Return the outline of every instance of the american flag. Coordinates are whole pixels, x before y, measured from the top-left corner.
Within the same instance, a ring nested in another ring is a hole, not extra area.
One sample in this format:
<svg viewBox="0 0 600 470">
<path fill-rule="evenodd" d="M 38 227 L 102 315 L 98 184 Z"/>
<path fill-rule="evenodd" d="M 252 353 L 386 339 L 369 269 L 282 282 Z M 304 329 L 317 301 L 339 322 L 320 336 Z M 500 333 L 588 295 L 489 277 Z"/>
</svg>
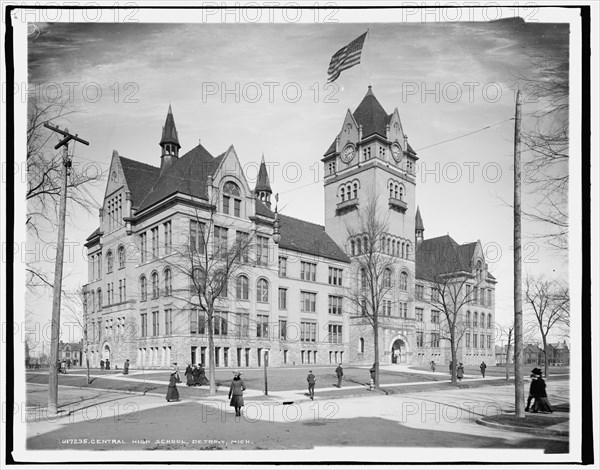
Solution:
<svg viewBox="0 0 600 470">
<path fill-rule="evenodd" d="M 367 33 L 366 31 L 365 33 L 354 40 L 336 52 L 331 59 L 328 70 L 328 82 L 332 82 L 336 80 L 342 71 L 352 67 L 360 63 L 361 54 L 363 46 Z"/>
</svg>

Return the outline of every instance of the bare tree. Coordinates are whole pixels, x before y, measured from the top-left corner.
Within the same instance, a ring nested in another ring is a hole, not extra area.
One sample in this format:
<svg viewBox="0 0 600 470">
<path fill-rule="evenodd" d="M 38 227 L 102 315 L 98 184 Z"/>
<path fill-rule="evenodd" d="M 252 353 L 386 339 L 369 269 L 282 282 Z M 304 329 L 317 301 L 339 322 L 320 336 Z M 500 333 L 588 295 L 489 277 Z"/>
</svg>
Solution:
<svg viewBox="0 0 600 470">
<path fill-rule="evenodd" d="M 190 219 L 189 233 L 184 234 L 180 239 L 187 239 L 188 243 L 183 246 L 173 246 L 174 256 L 167 259 L 169 266 L 189 281 L 189 287 L 180 283 L 180 288 L 174 289 L 172 295 L 183 302 L 189 309 L 201 313 L 198 317 L 198 329 L 203 327 L 208 338 L 209 382 L 210 394 L 216 393 L 214 336 L 215 332 L 215 322 L 225 321 L 216 315 L 223 300 L 227 298 L 229 290 L 235 286 L 232 280 L 251 266 L 251 248 L 256 244 L 255 255 L 257 264 L 261 264 L 265 256 L 269 256 L 268 247 L 261 244 L 264 238 L 256 236 L 257 231 L 250 223 L 243 229 L 238 226 L 234 243 L 227 239 L 229 231 L 219 225 L 216 220 L 216 201 L 217 193 L 215 189 L 212 203 L 203 209 L 195 208 L 195 214 Z M 218 323 L 216 328 L 220 331 L 225 325 Z"/>
<path fill-rule="evenodd" d="M 393 257 L 385 253 L 382 244 L 388 233 L 389 229 L 388 218 L 379 214 L 378 207 L 378 198 L 374 195 L 369 198 L 364 208 L 359 211 L 357 228 L 348 229 L 348 237 L 351 247 L 350 252 L 356 267 L 355 278 L 350 286 L 341 291 L 342 295 L 354 306 L 355 311 L 364 317 L 372 327 L 374 342 L 375 386 L 379 387 L 379 329 L 384 307 L 384 301 L 392 302 L 392 281 L 391 274 L 395 265 L 395 261 Z"/>
<path fill-rule="evenodd" d="M 57 212 L 61 186 L 61 173 L 63 165 L 62 149 L 54 149 L 53 133 L 43 126 L 50 121 L 56 124 L 64 124 L 67 116 L 74 112 L 65 100 L 60 98 L 44 100 L 34 93 L 28 100 L 27 133 L 27 153 L 26 157 L 27 173 L 27 184 L 26 197 L 27 205 L 26 224 L 29 236 L 44 242 L 43 232 L 54 233 L 57 220 Z M 76 164 L 69 169 L 67 186 L 68 192 L 68 200 L 74 207 L 88 211 L 98 206 L 89 191 L 89 187 L 101 184 L 105 174 L 98 165 L 80 165 Z M 27 284 L 29 288 L 44 287 L 52 287 L 52 283 L 38 262 L 34 262 L 27 265 Z M 71 146 L 70 153 L 75 152 Z"/>
<path fill-rule="evenodd" d="M 568 61 L 564 58 L 545 56 L 539 57 L 531 57 L 533 71 L 531 77 L 518 77 L 525 81 L 524 90 L 529 102 L 535 100 L 541 107 L 531 115 L 535 123 L 533 129 L 523 131 L 522 141 L 527 151 L 527 155 L 524 166 L 524 182 L 535 199 L 531 209 L 523 211 L 523 215 L 530 220 L 543 223 L 549 231 L 537 237 L 546 239 L 550 245 L 561 250 L 568 249 L 568 198 L 569 176 L 568 170 L 569 160 L 569 124 L 568 120 L 569 104 L 569 72 Z"/>
<path fill-rule="evenodd" d="M 548 355 L 548 337 L 552 333 L 560 326 L 563 319 L 565 310 L 568 310 L 568 287 L 566 291 L 566 298 L 564 288 L 558 281 L 546 279 L 543 275 L 537 277 L 527 276 L 525 280 L 525 301 L 528 308 L 531 320 L 528 324 L 529 330 L 538 332 L 541 337 L 543 349 L 545 374 L 547 377 L 549 372 Z"/>
<path fill-rule="evenodd" d="M 82 332 L 83 345 L 86 364 L 86 372 L 87 384 L 91 384 L 90 377 L 89 350 L 88 325 L 88 312 L 87 293 L 84 287 L 81 287 L 74 292 L 63 292 L 66 301 L 65 306 L 70 314 L 70 319 L 72 320 L 78 325 Z"/>
<path fill-rule="evenodd" d="M 514 330 L 514 322 L 510 322 L 510 323 L 504 326 L 498 326 L 500 334 L 500 338 L 506 338 L 507 342 L 505 352 L 506 356 L 505 373 L 506 380 L 508 381 L 510 377 L 510 362 L 511 346 L 514 350 L 513 340 Z"/>
</svg>

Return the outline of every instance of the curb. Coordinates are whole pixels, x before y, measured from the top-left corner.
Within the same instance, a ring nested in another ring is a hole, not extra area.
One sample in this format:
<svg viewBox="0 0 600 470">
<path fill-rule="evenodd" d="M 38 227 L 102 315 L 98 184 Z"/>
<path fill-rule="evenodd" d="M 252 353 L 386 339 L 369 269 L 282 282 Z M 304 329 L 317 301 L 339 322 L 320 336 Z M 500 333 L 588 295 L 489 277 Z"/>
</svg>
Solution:
<svg viewBox="0 0 600 470">
<path fill-rule="evenodd" d="M 541 436 L 569 437 L 569 430 L 556 430 L 540 428 L 529 428 L 517 426 L 503 424 L 487 421 L 483 417 L 476 420 L 477 424 L 497 429 L 516 432 L 524 433 Z"/>
</svg>

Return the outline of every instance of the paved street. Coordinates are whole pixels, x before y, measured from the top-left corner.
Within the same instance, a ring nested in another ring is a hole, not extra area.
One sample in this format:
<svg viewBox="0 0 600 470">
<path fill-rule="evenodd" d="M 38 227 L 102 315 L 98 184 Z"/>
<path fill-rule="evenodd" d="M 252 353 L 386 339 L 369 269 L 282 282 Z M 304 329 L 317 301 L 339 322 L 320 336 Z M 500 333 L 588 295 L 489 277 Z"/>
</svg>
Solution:
<svg viewBox="0 0 600 470">
<path fill-rule="evenodd" d="M 236 420 L 223 389 L 214 397 L 193 395 L 200 392 L 180 385 L 182 398 L 180 402 L 167 403 L 164 398 L 167 383 L 163 373 L 158 374 L 161 380 L 145 377 L 146 383 L 153 381 L 155 388 L 144 395 L 114 391 L 86 389 L 62 386 L 59 393 L 65 416 L 51 420 L 45 419 L 43 406 L 47 393 L 46 385 L 29 382 L 27 395 L 28 447 L 32 449 L 76 449 L 113 450 L 136 449 L 309 449 L 325 446 L 441 447 L 450 448 L 533 448 L 554 453 L 568 451 L 568 438 L 549 438 L 488 428 L 475 423 L 476 419 L 512 410 L 515 389 L 496 378 L 472 378 L 463 382 L 462 387 L 478 384 L 475 388 L 462 388 L 449 385 L 442 389 L 432 386 L 432 378 L 443 378 L 422 370 L 408 381 L 410 371 L 396 369 L 386 375 L 407 378 L 395 384 L 397 389 L 424 382 L 423 390 L 417 391 L 407 388 L 399 393 L 386 395 L 379 392 L 366 392 L 364 385 L 344 383 L 341 390 L 331 386 L 331 380 L 322 380 L 313 403 L 295 383 L 289 383 L 289 390 L 276 390 L 267 398 L 259 388 L 249 388 L 245 395 L 244 417 Z M 553 405 L 568 402 L 568 380 L 555 377 L 549 383 L 549 398 Z M 137 375 L 126 377 L 111 373 L 113 384 L 134 384 L 141 378 Z M 343 395 L 353 388 L 363 394 L 356 396 Z M 331 374 L 330 369 L 318 371 L 317 376 Z M 218 371 L 223 381 L 230 371 Z M 278 374 L 273 372 L 274 385 L 279 382 Z M 246 376 L 253 376 L 253 371 L 244 371 Z M 280 371 L 283 378 L 288 373 Z M 429 380 L 419 380 L 429 375 Z"/>
</svg>

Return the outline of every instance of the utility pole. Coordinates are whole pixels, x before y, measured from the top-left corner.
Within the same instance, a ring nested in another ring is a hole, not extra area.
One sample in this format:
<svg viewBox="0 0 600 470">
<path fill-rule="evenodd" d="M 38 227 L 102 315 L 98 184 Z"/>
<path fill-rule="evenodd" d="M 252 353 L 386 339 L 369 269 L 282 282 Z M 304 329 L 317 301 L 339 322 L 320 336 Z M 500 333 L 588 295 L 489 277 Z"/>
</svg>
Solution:
<svg viewBox="0 0 600 470">
<path fill-rule="evenodd" d="M 523 322 L 522 299 L 522 264 L 521 241 L 521 110 L 522 102 L 521 91 L 518 89 L 516 98 L 514 144 L 514 205 L 513 209 L 514 223 L 514 240 L 513 244 L 514 252 L 514 359 L 515 381 L 515 417 L 524 419 L 525 415 L 524 407 L 525 405 L 524 392 L 523 367 Z"/>
<path fill-rule="evenodd" d="M 71 159 L 68 154 L 68 145 L 71 140 L 79 141 L 85 145 L 89 145 L 89 142 L 69 133 L 68 129 L 63 130 L 46 122 L 44 126 L 49 129 L 62 135 L 63 139 L 53 148 L 57 149 L 63 146 L 63 157 L 61 173 L 61 187 L 59 207 L 57 250 L 55 262 L 55 270 L 53 288 L 53 298 L 51 327 L 50 350 L 49 386 L 48 405 L 48 416 L 56 416 L 58 413 L 58 369 L 57 365 L 58 361 L 60 329 L 60 317 L 62 286 L 66 211 L 67 191 L 67 182 L 68 172 L 72 165 Z"/>
</svg>

